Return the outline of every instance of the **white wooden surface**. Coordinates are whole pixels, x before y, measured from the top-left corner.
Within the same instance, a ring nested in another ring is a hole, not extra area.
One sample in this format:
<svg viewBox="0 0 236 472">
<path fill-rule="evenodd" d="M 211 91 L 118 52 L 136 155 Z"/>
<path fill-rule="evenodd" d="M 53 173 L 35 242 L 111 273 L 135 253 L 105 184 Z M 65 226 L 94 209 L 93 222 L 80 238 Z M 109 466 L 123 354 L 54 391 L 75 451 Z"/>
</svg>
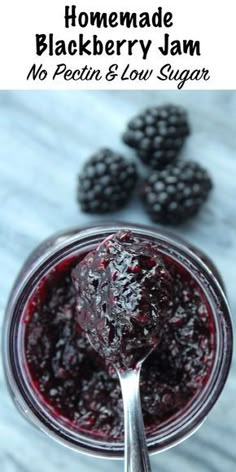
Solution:
<svg viewBox="0 0 236 472">
<path fill-rule="evenodd" d="M 234 317 L 236 312 L 236 181 L 236 92 L 227 91 L 199 92 L 106 92 L 2 92 L 0 94 L 0 264 L 1 268 L 0 297 L 1 323 L 7 298 L 15 277 L 26 257 L 37 244 L 57 230 L 98 220 L 97 218 L 81 214 L 75 202 L 76 175 L 84 159 L 99 147 L 106 145 L 132 156 L 132 151 L 121 143 L 119 136 L 127 118 L 149 105 L 168 102 L 181 103 L 189 109 L 193 132 L 185 149 L 185 155 L 197 160 L 209 169 L 215 181 L 215 189 L 208 204 L 194 222 L 176 231 L 198 245 L 210 255 L 218 266 L 224 278 Z M 18 413 L 11 402 L 4 381 L 2 367 L 0 367 L 0 472 L 57 472 L 64 469 L 68 472 L 111 471 L 118 472 L 123 470 L 123 463 L 98 460 L 77 454 L 63 448 L 33 429 Z M 221 397 L 202 428 L 192 437 L 176 448 L 152 458 L 153 472 L 234 472 L 236 468 L 236 365 L 234 360 L 229 379 Z M 130 207 L 111 217 L 116 219 L 146 223 L 150 222 L 135 198 Z"/>
</svg>

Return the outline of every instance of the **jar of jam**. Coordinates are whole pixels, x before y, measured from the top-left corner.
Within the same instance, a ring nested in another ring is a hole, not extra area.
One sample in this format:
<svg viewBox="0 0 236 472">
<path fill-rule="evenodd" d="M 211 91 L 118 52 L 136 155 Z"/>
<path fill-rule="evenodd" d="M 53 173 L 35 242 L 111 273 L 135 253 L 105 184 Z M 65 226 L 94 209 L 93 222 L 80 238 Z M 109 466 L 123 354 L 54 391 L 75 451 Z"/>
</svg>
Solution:
<svg viewBox="0 0 236 472">
<path fill-rule="evenodd" d="M 229 371 L 232 354 L 232 324 L 221 278 L 213 263 L 200 251 L 161 229 L 123 223 L 103 223 L 94 226 L 66 231 L 50 238 L 40 245 L 27 260 L 20 273 L 12 290 L 6 311 L 3 348 L 5 372 L 10 392 L 17 407 L 32 424 L 59 442 L 76 450 L 104 458 L 118 458 L 123 456 L 123 406 L 119 383 L 115 373 L 92 348 L 75 318 L 75 291 L 71 278 L 71 272 L 78 262 L 104 239 L 120 230 L 130 231 L 141 240 L 154 242 L 158 247 L 161 255 L 173 279 L 174 295 L 170 307 L 172 311 L 160 343 L 143 364 L 140 384 L 142 407 L 149 452 L 160 452 L 180 442 L 194 432 L 205 419 L 222 391 Z"/>
</svg>

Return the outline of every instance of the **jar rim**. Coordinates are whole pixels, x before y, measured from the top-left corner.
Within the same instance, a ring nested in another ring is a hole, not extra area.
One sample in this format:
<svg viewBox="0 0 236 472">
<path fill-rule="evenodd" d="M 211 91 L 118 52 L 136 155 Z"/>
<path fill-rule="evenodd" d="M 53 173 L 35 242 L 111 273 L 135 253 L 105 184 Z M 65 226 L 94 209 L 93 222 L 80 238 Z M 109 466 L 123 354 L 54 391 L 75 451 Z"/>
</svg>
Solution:
<svg viewBox="0 0 236 472">
<path fill-rule="evenodd" d="M 22 314 L 33 287 L 35 287 L 43 275 L 60 261 L 78 251 L 82 253 L 91 249 L 107 236 L 121 229 L 130 230 L 144 239 L 150 238 L 159 244 L 163 250 L 168 248 L 168 255 L 173 258 L 177 258 L 178 262 L 191 273 L 201 287 L 210 304 L 213 315 L 218 338 L 216 354 L 209 378 L 197 398 L 189 401 L 185 413 L 175 415 L 165 422 L 153 436 L 147 439 L 148 447 L 150 452 L 159 452 L 175 445 L 196 431 L 214 405 L 224 386 L 230 367 L 232 355 L 232 326 L 229 308 L 221 286 L 209 268 L 192 250 L 187 247 L 185 242 L 169 234 L 147 226 L 124 223 L 102 223 L 78 230 L 70 237 L 68 233 L 62 233 L 58 237 L 54 247 L 49 246 L 42 255 L 34 260 L 28 272 L 20 283 L 15 285 L 6 310 L 6 326 L 3 345 L 4 350 L 8 353 L 5 359 L 5 371 L 9 387 L 20 408 L 30 421 L 46 433 L 64 445 L 79 451 L 104 458 L 119 458 L 123 456 L 123 443 L 101 441 L 90 438 L 73 431 L 59 422 L 42 408 L 32 396 L 29 385 L 25 384 L 26 378 L 23 374 L 20 362 L 19 350 L 20 344 L 9 343 L 9 339 L 19 339 L 19 318 Z"/>
</svg>

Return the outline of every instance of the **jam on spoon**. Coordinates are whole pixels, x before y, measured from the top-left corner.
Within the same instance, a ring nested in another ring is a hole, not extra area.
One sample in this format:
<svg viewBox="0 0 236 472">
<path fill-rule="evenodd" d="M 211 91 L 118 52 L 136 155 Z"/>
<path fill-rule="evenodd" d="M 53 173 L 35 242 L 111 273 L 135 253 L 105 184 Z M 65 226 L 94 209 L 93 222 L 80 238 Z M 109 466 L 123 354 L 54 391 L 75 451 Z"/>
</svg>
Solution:
<svg viewBox="0 0 236 472">
<path fill-rule="evenodd" d="M 125 445 L 126 471 L 150 471 L 150 466 L 145 437 L 139 391 L 139 380 L 142 363 L 160 341 L 165 324 L 171 313 L 169 309 L 172 296 L 172 279 L 159 253 L 158 247 L 152 243 L 138 239 L 130 232 L 121 231 L 108 238 L 82 260 L 71 273 L 77 293 L 76 298 L 76 308 L 79 324 L 86 333 L 94 349 L 109 363 L 116 369 L 120 381 L 124 406 L 125 432 Z"/>
<path fill-rule="evenodd" d="M 87 334 L 91 343 L 96 351 L 110 363 L 114 364 L 120 369 L 134 368 L 139 361 L 144 358 L 160 341 L 162 329 L 170 313 L 169 307 L 172 296 L 172 279 L 161 257 L 157 246 L 150 242 L 140 240 L 133 236 L 131 232 L 119 232 L 107 239 L 81 261 L 72 272 L 72 276 L 76 290 L 76 308 L 79 325 Z"/>
</svg>

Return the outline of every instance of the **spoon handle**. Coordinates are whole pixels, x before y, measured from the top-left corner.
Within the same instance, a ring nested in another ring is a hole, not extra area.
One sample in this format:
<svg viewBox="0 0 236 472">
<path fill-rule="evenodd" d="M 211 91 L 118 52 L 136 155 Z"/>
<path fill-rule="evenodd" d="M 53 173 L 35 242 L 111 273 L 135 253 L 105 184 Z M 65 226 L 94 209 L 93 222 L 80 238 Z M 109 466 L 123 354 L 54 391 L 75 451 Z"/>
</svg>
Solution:
<svg viewBox="0 0 236 472">
<path fill-rule="evenodd" d="M 125 442 L 125 472 L 151 472 L 151 470 L 148 452 L 145 435 L 141 406 L 139 385 L 141 365 L 135 369 L 123 372 L 118 371 L 118 374 L 121 386 L 124 409 Z"/>
</svg>

